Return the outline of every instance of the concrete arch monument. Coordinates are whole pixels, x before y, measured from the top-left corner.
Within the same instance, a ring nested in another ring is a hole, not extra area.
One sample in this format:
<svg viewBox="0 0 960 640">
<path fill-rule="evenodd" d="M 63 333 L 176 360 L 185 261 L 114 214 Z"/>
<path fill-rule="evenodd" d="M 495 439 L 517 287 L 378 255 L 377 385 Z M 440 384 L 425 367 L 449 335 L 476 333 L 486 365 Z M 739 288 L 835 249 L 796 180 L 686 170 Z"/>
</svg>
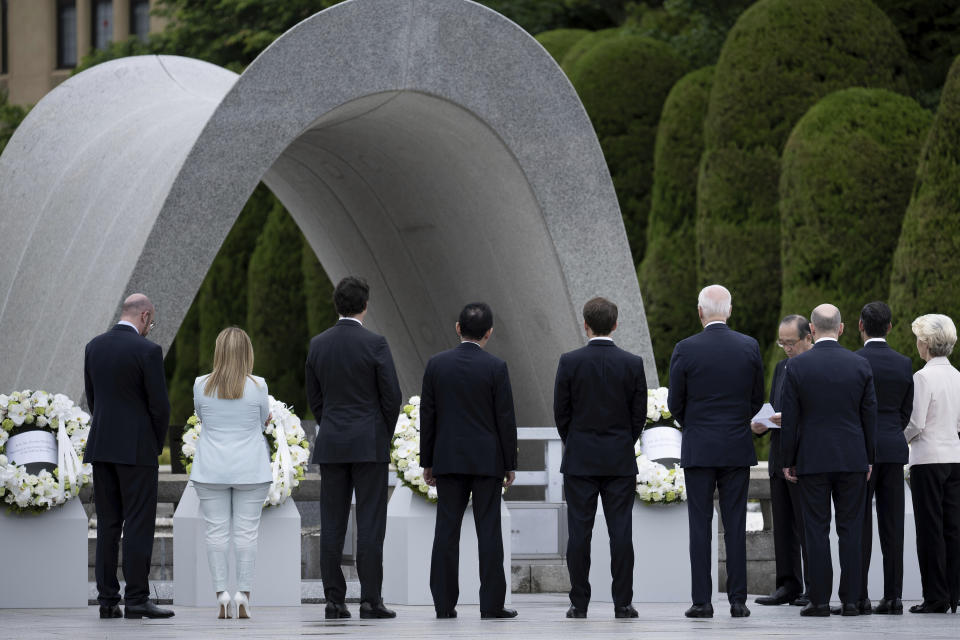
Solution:
<svg viewBox="0 0 960 640">
<path fill-rule="evenodd" d="M 363 274 L 373 287 L 369 325 L 389 338 L 405 393 L 417 393 L 425 359 L 455 342 L 453 323 L 463 303 L 480 298 L 492 304 L 497 324 L 490 349 L 510 363 L 520 424 L 551 425 L 553 375 L 559 353 L 584 343 L 578 309 L 592 295 L 608 295 L 622 308 L 618 343 L 644 356 L 650 385 L 657 381 L 641 297 L 610 177 L 589 119 L 563 72 L 533 38 L 497 13 L 466 0 L 352 0 L 316 14 L 280 37 L 239 76 L 203 62 L 172 56 L 133 57 L 101 64 L 65 81 L 34 108 L 0 158 L 0 390 L 43 387 L 79 397 L 82 391 L 82 345 L 116 319 L 124 295 L 143 290 L 157 303 L 159 322 L 152 337 L 168 347 L 219 247 L 257 183 L 263 180 L 293 215 L 333 281 L 349 273 Z"/>
</svg>

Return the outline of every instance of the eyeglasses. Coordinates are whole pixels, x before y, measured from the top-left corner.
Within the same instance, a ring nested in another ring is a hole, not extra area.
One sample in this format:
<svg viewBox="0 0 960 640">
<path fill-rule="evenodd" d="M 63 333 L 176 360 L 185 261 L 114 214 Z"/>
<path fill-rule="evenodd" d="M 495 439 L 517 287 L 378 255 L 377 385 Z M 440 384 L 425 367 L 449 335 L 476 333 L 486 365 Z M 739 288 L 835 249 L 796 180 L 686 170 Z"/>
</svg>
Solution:
<svg viewBox="0 0 960 640">
<path fill-rule="evenodd" d="M 777 346 L 783 349 L 791 348 L 795 346 L 801 340 L 794 340 L 792 341 L 778 341 Z"/>
<path fill-rule="evenodd" d="M 151 331 L 155 328 L 156 324 L 156 322 L 155 321 L 151 321 L 148 328 Z"/>
</svg>

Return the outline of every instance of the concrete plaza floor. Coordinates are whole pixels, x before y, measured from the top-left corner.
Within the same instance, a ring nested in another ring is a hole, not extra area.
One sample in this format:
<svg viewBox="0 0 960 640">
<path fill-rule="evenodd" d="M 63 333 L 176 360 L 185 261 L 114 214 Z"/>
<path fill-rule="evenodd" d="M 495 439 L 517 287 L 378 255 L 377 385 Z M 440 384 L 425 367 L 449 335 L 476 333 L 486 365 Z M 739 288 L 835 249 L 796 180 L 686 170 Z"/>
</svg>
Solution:
<svg viewBox="0 0 960 640">
<path fill-rule="evenodd" d="M 594 603 L 587 620 L 566 620 L 564 614 L 569 600 L 562 594 L 515 594 L 512 601 L 520 616 L 512 620 L 480 620 L 478 606 L 459 606 L 456 620 L 436 620 L 431 607 L 396 606 L 398 617 L 393 620 L 359 620 L 357 604 L 348 604 L 355 618 L 343 621 L 324 621 L 324 605 L 304 605 L 299 608 L 255 608 L 252 620 L 217 620 L 213 609 L 175 607 L 176 617 L 166 620 L 99 620 L 96 608 L 48 610 L 0 610 L 0 638 L 22 640 L 44 638 L 84 639 L 92 638 L 146 640 L 153 639 L 234 638 L 374 638 L 394 640 L 506 637 L 525 640 L 567 638 L 578 640 L 609 638 L 668 638 L 672 640 L 727 638 L 814 638 L 824 640 L 869 637 L 874 640 L 911 637 L 918 640 L 957 639 L 960 635 L 960 614 L 884 616 L 801 618 L 797 606 L 764 607 L 751 604 L 751 618 L 731 619 L 726 606 L 715 603 L 716 617 L 709 620 L 689 620 L 683 617 L 684 604 L 635 604 L 641 616 L 636 620 L 616 620 L 609 604 Z"/>
</svg>

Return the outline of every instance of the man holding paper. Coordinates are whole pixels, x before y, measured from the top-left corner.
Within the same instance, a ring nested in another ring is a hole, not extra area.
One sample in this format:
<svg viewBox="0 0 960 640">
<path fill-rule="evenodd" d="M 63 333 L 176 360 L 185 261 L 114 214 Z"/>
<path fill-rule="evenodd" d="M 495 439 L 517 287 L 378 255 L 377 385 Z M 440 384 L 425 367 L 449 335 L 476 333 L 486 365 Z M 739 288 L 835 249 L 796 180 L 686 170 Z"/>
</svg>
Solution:
<svg viewBox="0 0 960 640">
<path fill-rule="evenodd" d="M 781 441 L 781 404 L 785 370 L 790 359 L 809 350 L 813 346 L 808 320 L 800 315 L 788 315 L 781 321 L 778 331 L 778 346 L 782 348 L 787 356 L 775 366 L 769 399 L 775 413 L 768 418 L 775 428 L 756 420 L 750 425 L 754 433 L 759 436 L 771 430 L 768 466 L 771 494 L 776 574 L 776 589 L 773 594 L 756 598 L 757 603 L 763 605 L 779 605 L 787 603 L 803 606 L 808 603 L 805 594 L 807 560 L 803 535 L 802 510 L 798 485 L 786 480 L 783 474 L 780 451 Z"/>
</svg>

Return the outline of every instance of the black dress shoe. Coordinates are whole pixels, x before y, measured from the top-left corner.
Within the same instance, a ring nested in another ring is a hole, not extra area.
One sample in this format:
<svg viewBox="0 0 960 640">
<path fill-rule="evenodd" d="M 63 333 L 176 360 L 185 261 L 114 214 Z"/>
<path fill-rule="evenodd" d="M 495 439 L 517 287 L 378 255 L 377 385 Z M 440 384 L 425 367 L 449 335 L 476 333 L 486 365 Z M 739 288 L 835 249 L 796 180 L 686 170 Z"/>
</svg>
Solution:
<svg viewBox="0 0 960 640">
<path fill-rule="evenodd" d="M 792 602 L 794 600 L 798 597 L 797 593 L 782 586 L 777 588 L 774 593 L 770 595 L 757 597 L 754 601 L 758 604 L 768 606 L 780 605 Z"/>
<path fill-rule="evenodd" d="M 575 618 L 580 619 L 587 618 L 587 611 L 584 609 L 580 609 L 573 605 L 571 605 L 566 613 L 566 618 Z"/>
<path fill-rule="evenodd" d="M 948 603 L 944 601 L 937 602 L 931 601 L 925 601 L 920 604 L 911 606 L 909 610 L 912 613 L 945 613 L 949 607 Z"/>
<path fill-rule="evenodd" d="M 843 603 L 841 615 L 847 617 L 860 615 L 860 609 L 858 603 Z"/>
<path fill-rule="evenodd" d="M 123 618 L 123 614 L 119 605 L 101 606 L 99 608 L 99 617 L 102 619 Z"/>
<path fill-rule="evenodd" d="M 481 612 L 481 619 L 490 619 L 513 618 L 517 616 L 518 612 L 513 609 L 501 608 L 499 611 Z"/>
<path fill-rule="evenodd" d="M 627 605 L 622 607 L 615 607 L 615 618 L 638 618 L 638 613 L 636 609 L 631 605 Z"/>
<path fill-rule="evenodd" d="M 437 619 L 452 619 L 457 618 L 457 613 L 455 609 L 448 611 L 437 611 L 436 616 Z"/>
<path fill-rule="evenodd" d="M 737 602 L 733 602 L 730 607 L 730 612 L 731 616 L 737 618 L 748 617 L 750 616 L 750 612 L 745 603 Z"/>
<path fill-rule="evenodd" d="M 343 619 L 350 618 L 351 614 L 344 603 L 327 602 L 325 609 L 325 619 Z"/>
<path fill-rule="evenodd" d="M 362 602 L 360 606 L 360 619 L 377 619 L 396 618 L 396 612 L 385 607 L 382 600 L 377 603 Z"/>
<path fill-rule="evenodd" d="M 856 604 L 860 615 L 871 615 L 873 611 L 872 604 L 869 599 L 864 599 L 857 602 Z"/>
<path fill-rule="evenodd" d="M 174 611 L 160 608 L 153 602 L 148 600 L 143 603 L 135 605 L 126 605 L 124 613 L 124 618 L 128 619 L 155 618 L 169 618 L 175 616 Z"/>
<path fill-rule="evenodd" d="M 694 604 L 686 610 L 684 615 L 689 618 L 712 618 L 714 613 L 712 603 L 708 603 L 704 604 Z"/>
<path fill-rule="evenodd" d="M 800 610 L 800 615 L 806 617 L 829 617 L 833 611 L 829 604 L 817 605 L 809 603 Z"/>
<path fill-rule="evenodd" d="M 793 600 L 789 603 L 793 606 L 799 606 L 803 607 L 811 603 L 807 594 L 803 593 L 798 596 Z"/>
<path fill-rule="evenodd" d="M 903 615 L 903 605 L 900 598 L 888 599 L 884 598 L 879 601 L 873 612 L 880 615 Z"/>
</svg>

